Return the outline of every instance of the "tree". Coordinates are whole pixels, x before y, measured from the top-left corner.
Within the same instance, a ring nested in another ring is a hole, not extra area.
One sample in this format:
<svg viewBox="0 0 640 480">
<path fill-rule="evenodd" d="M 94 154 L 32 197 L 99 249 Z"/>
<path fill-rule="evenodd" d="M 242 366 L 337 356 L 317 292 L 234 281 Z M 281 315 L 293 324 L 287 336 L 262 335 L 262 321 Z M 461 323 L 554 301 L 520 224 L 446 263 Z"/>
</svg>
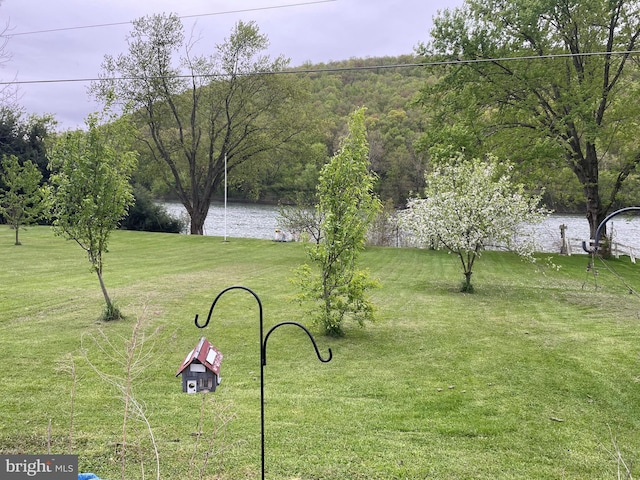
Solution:
<svg viewBox="0 0 640 480">
<path fill-rule="evenodd" d="M 274 74 L 287 66 L 288 61 L 281 57 L 272 60 L 262 53 L 268 46 L 268 41 L 253 22 L 238 22 L 228 39 L 216 47 L 216 56 L 200 57 L 193 55 L 194 42 L 186 41 L 180 19 L 175 15 L 154 15 L 133 21 L 134 28 L 128 39 L 129 53 L 116 57 L 106 56 L 100 81 L 93 84 L 92 91 L 99 98 L 116 98 L 125 104 L 144 127 L 140 139 L 156 163 L 161 166 L 160 173 L 173 194 L 179 198 L 191 218 L 191 234 L 203 234 L 203 228 L 211 200 L 227 174 L 252 161 L 269 161 L 269 156 L 277 155 L 277 150 L 301 131 L 305 115 L 298 100 L 302 94 L 298 80 L 292 76 Z M 176 60 L 176 52 L 185 49 L 185 54 Z M 187 69 L 182 75 L 178 65 Z"/>
<path fill-rule="evenodd" d="M 461 290 L 465 292 L 473 292 L 471 279 L 474 262 L 489 244 L 505 247 L 525 256 L 532 256 L 534 244 L 532 234 L 527 232 L 527 228 L 541 221 L 548 212 L 539 206 L 540 196 L 526 196 L 523 184 L 513 184 L 510 175 L 511 166 L 507 163 L 500 164 L 494 157 L 486 161 L 478 159 L 466 160 L 461 154 L 447 163 L 443 163 L 426 176 L 425 198 L 410 199 L 406 209 L 400 213 L 400 225 L 412 234 L 419 244 L 431 247 L 441 245 L 459 257 L 465 278 Z"/>
<path fill-rule="evenodd" d="M 640 161 L 637 120 L 639 114 L 637 68 L 633 53 L 637 49 L 640 33 L 640 3 L 629 0 L 571 0 L 549 1 L 519 0 L 466 0 L 462 7 L 442 12 L 435 18 L 431 44 L 419 46 L 420 53 L 454 61 L 447 69 L 447 73 L 435 87 L 423 90 L 422 102 L 435 113 L 425 147 L 446 148 L 451 144 L 455 152 L 464 147 L 475 156 L 490 152 L 501 153 L 518 163 L 521 175 L 535 175 L 541 180 L 564 167 L 570 169 L 581 184 L 587 217 L 592 235 L 615 203 L 621 189 Z M 603 181 L 601 175 L 605 167 L 612 173 L 612 181 Z"/>
<path fill-rule="evenodd" d="M 379 115 L 378 120 L 373 128 L 369 130 L 370 157 L 372 166 L 379 178 L 377 189 L 379 196 L 385 201 L 390 200 L 397 206 L 403 205 L 412 192 L 420 191 L 424 186 L 424 173 L 426 160 L 424 152 L 420 153 L 415 151 L 414 145 L 420 136 L 420 128 L 417 124 L 415 117 L 423 113 L 412 107 L 408 112 L 404 109 L 392 109 Z"/>
<path fill-rule="evenodd" d="M 357 269 L 357 259 L 364 248 L 368 227 L 381 208 L 380 201 L 373 193 L 374 177 L 369 171 L 368 148 L 365 123 L 365 109 L 361 108 L 353 113 L 349 120 L 349 133 L 343 140 L 341 149 L 321 171 L 318 188 L 318 210 L 321 221 L 322 240 L 307 249 L 309 259 L 319 267 L 319 273 L 315 275 L 307 264 L 298 271 L 297 280 L 302 289 L 301 298 L 320 303 L 320 307 L 314 316 L 326 335 L 340 336 L 344 334 L 342 324 L 345 316 L 351 316 L 361 324 L 373 318 L 373 305 L 366 296 L 367 290 L 376 284 L 365 271 Z"/>
<path fill-rule="evenodd" d="M 97 274 L 106 305 L 103 319 L 108 320 L 119 318 L 120 314 L 108 295 L 103 278 L 103 254 L 108 251 L 108 241 L 111 233 L 118 225 L 134 200 L 129 179 L 136 165 L 136 153 L 127 149 L 132 133 L 130 125 L 124 120 L 109 119 L 108 123 L 100 125 L 98 115 L 91 115 L 86 120 L 87 132 L 77 131 L 65 133 L 55 145 L 50 158 L 52 189 L 52 203 L 53 227 L 56 234 L 74 241 L 87 252 L 92 269 Z"/>
<path fill-rule="evenodd" d="M 0 108 L 0 155 L 11 155 L 17 157 L 21 165 L 27 161 L 32 161 L 38 168 L 45 183 L 48 179 L 48 162 L 45 143 L 55 125 L 55 120 L 49 116 L 38 116 L 32 115 L 25 118 L 22 111 L 18 108 L 6 106 Z"/>
<path fill-rule="evenodd" d="M 44 193 L 40 185 L 42 177 L 35 164 L 28 160 L 21 166 L 16 156 L 4 156 L 0 165 L 0 187 L 4 184 L 5 190 L 0 190 L 0 212 L 15 231 L 15 245 L 20 245 L 19 236 L 20 227 L 35 223 L 42 215 L 44 208 Z"/>
<path fill-rule="evenodd" d="M 291 233 L 294 238 L 306 240 L 319 244 L 322 240 L 322 231 L 323 217 L 317 207 L 315 194 L 312 198 L 313 200 L 309 201 L 309 197 L 304 195 L 299 195 L 295 205 L 280 205 L 278 215 L 278 226 L 284 230 Z"/>
</svg>

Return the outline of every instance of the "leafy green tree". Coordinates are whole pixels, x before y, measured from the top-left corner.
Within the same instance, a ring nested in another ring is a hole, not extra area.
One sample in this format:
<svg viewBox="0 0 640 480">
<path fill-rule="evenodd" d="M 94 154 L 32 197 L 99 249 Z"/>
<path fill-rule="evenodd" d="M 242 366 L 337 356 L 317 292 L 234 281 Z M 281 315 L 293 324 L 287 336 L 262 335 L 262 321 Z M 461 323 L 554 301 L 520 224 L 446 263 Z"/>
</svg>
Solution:
<svg viewBox="0 0 640 480">
<path fill-rule="evenodd" d="M 42 216 L 44 209 L 44 194 L 41 184 L 42 176 L 34 163 L 27 161 L 21 166 L 17 157 L 13 156 L 4 156 L 0 165 L 0 183 L 4 184 L 5 190 L 0 189 L 0 212 L 15 231 L 15 245 L 20 245 L 19 236 L 20 227 L 34 223 Z"/>
<path fill-rule="evenodd" d="M 130 125 L 123 119 L 117 120 L 111 119 L 105 124 L 99 124 L 99 115 L 90 115 L 86 121 L 87 131 L 76 131 L 65 133 L 57 142 L 50 156 L 53 226 L 55 233 L 77 243 L 88 255 L 92 270 L 97 274 L 106 305 L 103 319 L 108 320 L 119 318 L 120 313 L 109 297 L 103 278 L 103 256 L 108 250 L 108 243 L 111 232 L 116 229 L 133 201 L 132 189 L 129 180 L 136 164 L 136 153 L 127 149 L 132 133 Z"/>
<path fill-rule="evenodd" d="M 367 291 L 376 284 L 365 271 L 357 269 L 357 259 L 364 248 L 368 227 L 381 208 L 380 201 L 373 193 L 374 177 L 368 170 L 369 165 L 365 123 L 365 108 L 353 112 L 349 120 L 349 133 L 343 140 L 341 149 L 321 171 L 318 188 L 318 210 L 321 221 L 322 238 L 320 242 L 309 246 L 307 252 L 311 261 L 318 266 L 319 272 L 314 274 L 310 266 L 304 265 L 298 272 L 297 280 L 302 289 L 301 298 L 321 304 L 314 315 L 326 335 L 339 336 L 344 334 L 342 323 L 346 316 L 351 316 L 361 324 L 373 318 L 373 305 L 367 297 Z"/>
<path fill-rule="evenodd" d="M 493 157 L 486 161 L 478 159 L 466 160 L 461 154 L 447 163 L 443 163 L 426 176 L 425 198 L 410 199 L 406 209 L 400 213 L 400 225 L 411 234 L 420 245 L 437 248 L 442 246 L 458 256 L 465 277 L 461 290 L 465 292 L 473 292 L 471 280 L 474 263 L 488 245 L 501 246 L 531 258 L 535 245 L 531 226 L 541 221 L 548 212 L 539 206 L 540 196 L 527 196 L 522 184 L 513 184 L 510 175 L 511 166 L 505 163 L 501 164 Z"/>
<path fill-rule="evenodd" d="M 370 156 L 372 167 L 378 176 L 377 192 L 382 199 L 392 201 L 394 205 L 403 205 L 410 194 L 424 188 L 424 175 L 426 160 L 426 154 L 417 152 L 413 146 L 420 135 L 420 129 L 415 118 L 417 109 L 392 109 L 379 115 L 377 121 L 369 128 Z"/>
<path fill-rule="evenodd" d="M 0 155 L 12 155 L 18 158 L 21 165 L 29 160 L 35 164 L 42 175 L 43 182 L 47 182 L 49 173 L 47 166 L 48 162 L 45 142 L 50 135 L 55 125 L 55 120 L 49 116 L 38 116 L 32 115 L 25 118 L 22 111 L 18 107 L 6 106 L 0 108 Z"/>
<path fill-rule="evenodd" d="M 549 1 L 525 0 L 466 0 L 461 8 L 443 10 L 434 20 L 430 44 L 419 47 L 420 53 L 434 58 L 453 61 L 446 69 L 446 75 L 432 88 L 425 88 L 421 102 L 434 114 L 423 146 L 441 151 L 453 145 L 452 152 L 464 149 L 475 157 L 491 152 L 516 162 L 523 177 L 543 179 L 564 168 L 569 169 L 580 182 L 587 217 L 592 235 L 615 203 L 619 192 L 640 161 L 637 120 L 639 114 L 637 64 L 633 59 L 640 37 L 640 3 L 630 0 L 571 0 Z M 601 182 L 601 174 L 607 168 L 612 174 L 614 182 Z"/>
<path fill-rule="evenodd" d="M 303 130 L 306 115 L 299 100 L 304 93 L 295 77 L 290 75 L 272 75 L 288 65 L 288 60 L 278 56 L 274 61 L 264 53 L 269 41 L 253 22 L 238 22 L 227 40 L 216 47 L 215 55 L 208 57 L 193 56 L 193 43 L 185 39 L 182 23 L 176 15 L 154 15 L 133 21 L 134 28 L 128 38 L 128 53 L 117 57 L 105 56 L 102 79 L 92 85 L 92 92 L 100 99 L 115 98 L 129 108 L 137 122 L 143 126 L 140 139 L 154 161 L 161 167 L 158 172 L 170 190 L 183 204 L 191 220 L 190 233 L 201 235 L 210 204 L 214 194 L 225 178 L 225 166 L 229 177 L 241 166 L 251 169 L 251 162 L 268 162 L 282 147 Z M 178 59 L 178 52 L 184 49 L 185 53 Z M 254 172 L 264 171 L 254 165 Z"/>
</svg>

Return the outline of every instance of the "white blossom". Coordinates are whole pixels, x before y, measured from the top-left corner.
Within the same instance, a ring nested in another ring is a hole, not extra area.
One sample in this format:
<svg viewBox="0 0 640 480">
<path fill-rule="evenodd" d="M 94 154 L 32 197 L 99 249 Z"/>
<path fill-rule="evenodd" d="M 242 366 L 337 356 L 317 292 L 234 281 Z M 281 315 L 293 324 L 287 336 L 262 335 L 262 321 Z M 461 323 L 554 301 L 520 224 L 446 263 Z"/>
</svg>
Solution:
<svg viewBox="0 0 640 480">
<path fill-rule="evenodd" d="M 472 266 L 475 259 L 486 247 L 503 248 L 532 259 L 536 247 L 533 226 L 543 220 L 550 212 L 540 205 L 540 195 L 526 195 L 523 185 L 513 185 L 509 173 L 512 167 L 507 163 L 499 163 L 496 158 L 465 160 L 461 155 L 449 163 L 438 167 L 426 176 L 425 198 L 413 198 L 408 201 L 407 209 L 400 213 L 400 223 L 403 229 L 410 233 L 419 245 L 432 248 L 446 248 L 460 257 L 469 287 Z"/>
</svg>

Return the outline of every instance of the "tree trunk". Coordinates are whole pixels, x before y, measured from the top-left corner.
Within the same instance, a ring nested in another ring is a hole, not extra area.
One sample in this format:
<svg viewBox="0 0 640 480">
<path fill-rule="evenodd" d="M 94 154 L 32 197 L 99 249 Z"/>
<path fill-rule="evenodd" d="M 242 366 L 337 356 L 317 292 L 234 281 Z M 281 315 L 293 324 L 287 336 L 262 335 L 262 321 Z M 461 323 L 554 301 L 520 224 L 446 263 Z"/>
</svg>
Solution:
<svg viewBox="0 0 640 480">
<path fill-rule="evenodd" d="M 598 227 L 601 222 L 606 216 L 602 210 L 602 207 L 597 185 L 587 183 L 584 186 L 586 205 L 586 217 L 589 224 L 590 238 L 594 239 Z"/>
<path fill-rule="evenodd" d="M 204 235 L 204 224 L 207 216 L 208 210 L 208 204 L 206 209 L 200 208 L 194 209 L 191 215 L 190 220 L 190 235 Z"/>
<path fill-rule="evenodd" d="M 464 273 L 465 279 L 461 289 L 461 292 L 466 293 L 472 293 L 473 291 L 473 287 L 471 283 L 471 281 L 472 271 L 465 271 Z"/>
<path fill-rule="evenodd" d="M 572 143 L 573 156 L 568 161 L 583 187 L 586 211 L 586 218 L 589 224 L 590 239 L 595 239 L 595 235 L 598 227 L 602 221 L 606 218 L 607 212 L 603 206 L 600 194 L 599 175 L 599 160 L 596 145 L 592 143 L 587 143 L 582 147 L 578 142 Z M 603 229 L 598 249 L 600 254 L 606 255 L 610 248 L 609 242 L 606 241 L 606 228 Z M 586 152 L 586 156 L 582 156 L 582 151 Z"/>
<path fill-rule="evenodd" d="M 607 217 L 607 212 L 603 206 L 600 194 L 599 181 L 599 163 L 595 145 L 588 144 L 586 148 L 587 155 L 584 162 L 586 175 L 583 179 L 579 177 L 583 184 L 586 206 L 586 217 L 589 223 L 590 239 L 595 239 L 596 232 L 600 224 Z M 610 244 L 607 240 L 606 225 L 602 230 L 597 253 L 607 257 L 610 252 Z"/>
<path fill-rule="evenodd" d="M 112 311 L 113 309 L 113 305 L 111 300 L 106 289 L 101 272 L 98 270 L 96 270 L 102 292 L 107 306 L 108 311 Z"/>
</svg>

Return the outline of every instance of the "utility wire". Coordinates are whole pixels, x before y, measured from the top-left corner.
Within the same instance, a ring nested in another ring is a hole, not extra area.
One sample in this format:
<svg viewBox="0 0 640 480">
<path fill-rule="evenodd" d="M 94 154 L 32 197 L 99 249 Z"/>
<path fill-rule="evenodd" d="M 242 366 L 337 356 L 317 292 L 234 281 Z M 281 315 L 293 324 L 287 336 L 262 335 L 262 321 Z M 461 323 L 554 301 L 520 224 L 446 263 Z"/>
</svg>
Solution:
<svg viewBox="0 0 640 480">
<path fill-rule="evenodd" d="M 310 5 L 324 3 L 336 2 L 338 0 L 317 0 L 299 3 L 277 5 L 236 10 L 179 16 L 180 19 L 184 19 L 201 17 L 233 14 L 269 10 Z M 131 20 L 124 22 L 119 22 L 87 25 L 32 31 L 13 33 L 2 33 L 0 37 L 12 38 L 13 37 L 57 32 L 96 28 L 100 28 L 127 25 L 133 23 Z"/>
<path fill-rule="evenodd" d="M 604 267 L 624 286 L 628 291 L 628 293 L 640 298 L 640 293 L 632 287 L 626 279 L 615 270 L 613 268 L 599 253 L 597 256 Z"/>
<path fill-rule="evenodd" d="M 382 64 L 367 66 L 343 67 L 309 68 L 292 69 L 273 71 L 267 71 L 246 73 L 236 72 L 235 76 L 275 75 L 290 74 L 335 73 L 350 71 L 358 71 L 403 68 L 411 68 L 435 66 L 442 66 L 521 61 L 541 60 L 572 57 L 627 55 L 640 54 L 640 50 L 629 50 L 625 51 L 578 53 L 567 53 L 513 57 L 486 58 L 461 60 L 462 59 L 436 61 L 416 63 L 392 64 Z M 85 78 L 55 79 L 11 81 L 0 81 L 0 85 L 48 84 L 57 83 L 77 83 L 103 81 L 137 80 L 142 77 L 87 77 Z M 230 74 L 217 73 L 215 74 L 191 74 L 149 77 L 145 77 L 145 79 L 208 78 L 225 78 Z"/>
</svg>

